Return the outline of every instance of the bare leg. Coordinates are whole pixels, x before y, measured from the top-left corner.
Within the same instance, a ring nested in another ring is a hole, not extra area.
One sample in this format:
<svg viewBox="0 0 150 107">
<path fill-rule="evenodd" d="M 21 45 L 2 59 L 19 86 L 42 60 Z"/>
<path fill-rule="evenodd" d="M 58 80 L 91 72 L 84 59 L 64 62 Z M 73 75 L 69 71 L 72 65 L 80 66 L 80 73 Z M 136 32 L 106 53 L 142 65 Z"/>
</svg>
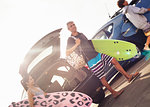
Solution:
<svg viewBox="0 0 150 107">
<path fill-rule="evenodd" d="M 106 80 L 105 76 L 104 78 L 103 76 L 101 79 L 102 84 L 110 91 L 114 98 L 118 97 L 121 93 L 122 95 L 123 90 L 119 91 L 117 91 L 113 90 Z"/>
<path fill-rule="evenodd" d="M 113 58 L 111 62 L 115 67 L 117 71 L 118 70 L 121 74 L 122 72 L 122 76 L 123 74 L 127 79 L 129 82 L 140 73 L 136 72 L 135 73 L 130 75 L 126 72 L 115 58 Z"/>
<path fill-rule="evenodd" d="M 119 72 L 123 74 L 121 75 L 123 75 L 128 79 L 132 77 L 123 69 L 123 68 L 115 58 L 113 58 L 111 62 L 115 67 L 118 72 L 119 70 Z"/>
<path fill-rule="evenodd" d="M 150 42 L 150 36 L 148 36 L 147 39 L 144 49 L 145 50 L 150 50 L 149 46 Z"/>
</svg>

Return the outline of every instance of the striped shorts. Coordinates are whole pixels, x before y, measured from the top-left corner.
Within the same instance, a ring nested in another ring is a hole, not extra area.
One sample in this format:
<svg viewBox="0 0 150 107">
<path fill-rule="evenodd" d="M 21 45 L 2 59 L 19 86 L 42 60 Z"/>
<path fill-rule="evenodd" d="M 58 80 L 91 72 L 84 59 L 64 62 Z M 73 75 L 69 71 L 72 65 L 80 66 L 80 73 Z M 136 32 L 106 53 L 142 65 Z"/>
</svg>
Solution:
<svg viewBox="0 0 150 107">
<path fill-rule="evenodd" d="M 104 70 L 107 66 L 107 65 L 111 64 L 111 62 L 113 58 L 114 57 L 111 57 L 107 55 L 99 53 L 97 56 L 89 61 L 88 60 L 88 65 L 92 72 L 95 72 L 93 73 L 97 76 L 96 77 L 100 79 L 106 75 L 105 71 Z"/>
</svg>

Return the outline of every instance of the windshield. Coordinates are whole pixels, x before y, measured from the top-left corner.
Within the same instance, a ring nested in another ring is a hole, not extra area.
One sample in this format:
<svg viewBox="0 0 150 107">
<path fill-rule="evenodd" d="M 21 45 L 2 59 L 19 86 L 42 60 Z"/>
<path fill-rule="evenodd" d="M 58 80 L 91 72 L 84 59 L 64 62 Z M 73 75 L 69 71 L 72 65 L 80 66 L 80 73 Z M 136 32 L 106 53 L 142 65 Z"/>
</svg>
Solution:
<svg viewBox="0 0 150 107">
<path fill-rule="evenodd" d="M 113 29 L 113 24 L 111 24 L 109 25 L 98 32 L 94 38 L 92 39 L 107 39 L 112 35 Z"/>
</svg>

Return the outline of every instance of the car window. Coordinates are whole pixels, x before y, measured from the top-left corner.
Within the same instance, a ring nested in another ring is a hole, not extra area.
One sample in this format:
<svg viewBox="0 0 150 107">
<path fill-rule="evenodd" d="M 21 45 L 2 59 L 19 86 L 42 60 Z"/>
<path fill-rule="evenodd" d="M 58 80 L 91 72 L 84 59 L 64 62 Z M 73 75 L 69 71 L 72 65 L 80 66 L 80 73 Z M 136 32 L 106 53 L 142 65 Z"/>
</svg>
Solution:
<svg viewBox="0 0 150 107">
<path fill-rule="evenodd" d="M 58 82 L 62 87 L 65 81 L 63 77 L 59 75 L 60 76 L 56 75 L 53 75 L 52 79 L 51 80 L 52 84 L 53 83 L 56 81 L 58 81 Z M 70 68 L 69 66 L 61 66 L 57 68 L 57 72 L 62 72 L 63 73 L 64 72 L 69 72 Z M 60 73 L 60 74 L 61 74 L 61 73 Z"/>
<path fill-rule="evenodd" d="M 54 46 L 51 46 L 47 48 L 38 55 L 31 63 L 28 67 L 27 73 L 28 72 L 29 73 L 32 69 L 32 67 L 33 69 L 35 65 L 36 67 L 36 63 L 37 64 L 46 57 L 50 55 L 51 53 L 52 55 L 53 47 Z"/>
<path fill-rule="evenodd" d="M 62 76 L 53 75 L 52 79 L 51 80 L 52 84 L 53 83 L 56 81 L 58 81 L 58 82 L 62 87 L 65 81 L 64 78 L 60 77 Z"/>
<path fill-rule="evenodd" d="M 71 69 L 70 68 L 69 66 L 62 66 L 60 67 L 56 70 L 67 72 Z"/>
<path fill-rule="evenodd" d="M 98 32 L 94 38 L 95 39 L 107 39 L 111 36 L 113 29 L 113 24 L 111 24 L 109 25 L 101 30 L 101 31 Z"/>
</svg>

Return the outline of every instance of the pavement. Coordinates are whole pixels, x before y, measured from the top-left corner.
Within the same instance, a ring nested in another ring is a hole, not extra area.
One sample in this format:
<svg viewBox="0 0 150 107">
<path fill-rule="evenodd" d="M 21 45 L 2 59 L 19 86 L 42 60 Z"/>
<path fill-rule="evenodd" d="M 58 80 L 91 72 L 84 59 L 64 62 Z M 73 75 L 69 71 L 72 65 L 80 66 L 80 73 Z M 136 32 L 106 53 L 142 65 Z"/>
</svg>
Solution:
<svg viewBox="0 0 150 107">
<path fill-rule="evenodd" d="M 109 91 L 106 91 L 106 96 L 104 100 L 103 100 L 101 104 L 94 106 L 94 105 L 91 107 L 150 107 L 150 59 L 146 61 L 144 57 L 142 60 L 137 63 L 127 71 L 129 74 L 137 71 L 137 72 L 141 73 L 140 76 L 135 79 L 132 83 L 128 83 L 124 76 L 120 75 L 121 76 L 116 79 L 118 80 L 114 80 L 113 84 L 111 84 L 111 87 L 117 91 L 123 89 L 124 89 L 124 92 L 116 99 L 113 98 Z"/>
</svg>

